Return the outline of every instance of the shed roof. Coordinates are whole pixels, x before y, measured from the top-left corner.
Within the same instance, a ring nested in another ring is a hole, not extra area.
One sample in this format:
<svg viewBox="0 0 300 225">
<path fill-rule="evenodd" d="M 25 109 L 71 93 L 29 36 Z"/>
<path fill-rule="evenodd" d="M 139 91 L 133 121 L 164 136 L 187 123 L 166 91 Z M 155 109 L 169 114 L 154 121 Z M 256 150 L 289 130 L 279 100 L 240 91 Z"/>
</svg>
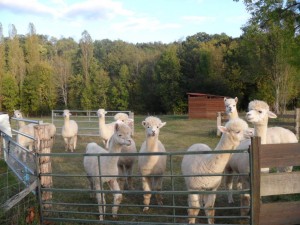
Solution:
<svg viewBox="0 0 300 225">
<path fill-rule="evenodd" d="M 201 93 L 186 93 L 190 96 L 200 96 L 198 97 L 203 96 L 218 98 L 223 98 L 228 96 L 213 95 L 211 94 Z"/>
</svg>

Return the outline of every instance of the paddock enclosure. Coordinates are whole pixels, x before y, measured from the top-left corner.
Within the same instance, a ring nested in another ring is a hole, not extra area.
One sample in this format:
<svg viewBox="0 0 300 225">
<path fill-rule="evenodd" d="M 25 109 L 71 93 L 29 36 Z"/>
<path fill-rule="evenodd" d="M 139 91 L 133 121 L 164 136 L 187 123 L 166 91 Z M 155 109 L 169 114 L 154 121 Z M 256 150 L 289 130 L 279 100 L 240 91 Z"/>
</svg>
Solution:
<svg viewBox="0 0 300 225">
<path fill-rule="evenodd" d="M 83 136 L 98 136 L 99 134 L 98 118 L 96 110 L 70 110 L 71 115 L 70 119 L 75 120 L 78 124 L 79 129 L 78 131 L 78 135 Z M 56 126 L 57 130 L 57 135 L 61 134 L 61 130 L 63 123 L 64 119 L 62 115 L 63 111 L 64 110 L 52 110 L 51 113 L 51 123 L 52 123 Z M 130 111 L 107 111 L 106 118 L 106 123 L 110 123 L 110 122 L 114 121 L 113 118 L 116 113 L 120 113 L 120 112 L 128 114 L 129 118 L 133 119 L 134 121 L 134 113 Z M 134 127 L 132 127 L 133 133 L 134 131 Z"/>
<path fill-rule="evenodd" d="M 98 191 L 106 196 L 106 207 L 105 220 L 101 222 L 98 219 L 99 213 L 96 198 L 90 198 L 90 194 L 97 192 L 91 190 L 83 168 L 84 146 L 73 153 L 65 152 L 59 134 L 55 136 L 55 141 L 47 139 L 43 131 L 46 125 L 38 121 L 35 139 L 38 143 L 36 147 L 37 151 L 32 157 L 27 156 L 26 163 L 19 159 L 14 150 L 19 147 L 14 138 L 1 132 L 3 144 L 2 148 L 5 160 L 9 167 L 16 171 L 15 164 L 21 164 L 17 178 L 25 184 L 21 196 L 33 195 L 37 198 L 40 212 L 38 219 L 43 224 L 50 222 L 57 224 L 180 224 L 187 224 L 188 219 L 187 214 L 187 194 L 194 193 L 209 194 L 213 191 L 187 191 L 184 182 L 184 178 L 181 173 L 180 166 L 184 154 L 196 154 L 186 152 L 186 148 L 175 148 L 177 142 L 179 147 L 180 138 L 175 138 L 174 145 L 168 148 L 166 153 L 159 153 L 167 156 L 167 169 L 164 177 L 163 190 L 159 192 L 150 192 L 153 194 L 150 205 L 150 212 L 143 213 L 143 195 L 146 193 L 142 190 L 141 177 L 137 172 L 136 165 L 133 177 L 135 184 L 135 190 L 122 190 L 123 199 L 118 212 L 118 219 L 113 219 L 111 214 L 112 202 L 112 191 L 104 184 L 104 190 Z M 291 210 L 299 210 L 299 196 L 297 201 L 277 203 L 278 199 L 274 202 L 269 203 L 270 199 L 264 199 L 266 195 L 294 194 L 299 193 L 299 172 L 296 171 L 288 174 L 272 173 L 265 175 L 260 173 L 260 167 L 268 166 L 272 167 L 292 165 L 300 166 L 300 144 L 276 145 L 260 145 L 259 138 L 252 138 L 252 149 L 203 152 L 201 154 L 213 154 L 220 153 L 225 154 L 246 152 L 250 154 L 250 160 L 251 170 L 249 174 L 242 174 L 248 176 L 251 182 L 251 188 L 247 190 L 233 190 L 235 204 L 227 204 L 227 192 L 222 184 L 218 190 L 215 208 L 216 212 L 215 219 L 215 224 L 250 224 L 254 225 L 267 224 L 280 224 L 291 225 L 300 223 L 300 219 L 298 213 L 291 213 Z M 251 194 L 250 215 L 241 217 L 239 213 L 239 196 L 242 192 Z M 9 196 L 1 203 L 1 207 L 9 212 L 9 207 L 16 203 L 16 196 Z M 204 213 L 204 208 L 202 207 L 196 220 L 198 224 L 207 224 L 207 218 Z M 88 137 L 79 137 L 79 142 L 83 146 L 88 142 L 94 141 L 99 143 L 99 139 L 95 136 Z M 158 193 L 163 194 L 163 205 L 157 205 L 153 196 Z M 277 191 L 270 192 L 272 186 L 282 181 L 284 190 L 279 187 Z M 173 135 L 177 135 L 170 122 L 169 130 L 162 129 L 161 133 L 170 131 Z M 226 174 L 199 174 L 195 176 L 229 176 Z M 207 131 L 208 136 L 215 134 L 215 130 Z M 94 156 L 101 158 L 109 155 L 98 154 Z M 139 133 L 135 132 L 135 137 L 143 139 Z M 127 154 L 138 157 L 142 153 Z M 277 215 L 272 215 L 274 208 Z M 192 122 L 197 125 L 197 120 Z"/>
</svg>

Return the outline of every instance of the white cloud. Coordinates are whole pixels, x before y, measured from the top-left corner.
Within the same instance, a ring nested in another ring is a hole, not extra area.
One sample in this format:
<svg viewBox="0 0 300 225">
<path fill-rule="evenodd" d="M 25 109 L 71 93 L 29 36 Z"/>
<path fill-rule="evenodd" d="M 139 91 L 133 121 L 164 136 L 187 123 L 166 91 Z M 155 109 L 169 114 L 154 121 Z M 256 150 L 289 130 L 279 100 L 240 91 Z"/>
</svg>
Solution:
<svg viewBox="0 0 300 225">
<path fill-rule="evenodd" d="M 0 0 L 0 12 L 3 10 L 7 10 L 12 12 L 16 14 L 33 15 L 47 15 L 55 18 L 62 19 L 72 20 L 77 19 L 86 20 L 105 19 L 109 19 L 113 18 L 117 16 L 129 16 L 133 14 L 132 12 L 124 8 L 121 2 L 110 0 L 90 0 L 69 4 L 62 0 L 52 0 L 51 2 L 43 3 L 36 0 Z"/>
<path fill-rule="evenodd" d="M 12 12 L 16 14 L 25 14 L 44 15 L 51 15 L 55 14 L 55 9 L 48 7 L 43 4 L 40 3 L 36 0 L 25 0 L 27 1 L 19 0 L 0 0 L 0 11 L 5 10 L 11 11 Z"/>
<path fill-rule="evenodd" d="M 139 17 L 133 18 L 135 17 L 130 17 L 129 19 L 123 22 L 116 23 L 112 25 L 112 28 L 115 30 L 124 32 L 127 31 L 136 30 L 134 31 L 141 30 L 148 30 L 153 31 L 167 29 L 176 29 L 182 27 L 178 24 L 174 23 L 162 23 L 158 20 L 154 18 L 144 17 Z"/>
</svg>

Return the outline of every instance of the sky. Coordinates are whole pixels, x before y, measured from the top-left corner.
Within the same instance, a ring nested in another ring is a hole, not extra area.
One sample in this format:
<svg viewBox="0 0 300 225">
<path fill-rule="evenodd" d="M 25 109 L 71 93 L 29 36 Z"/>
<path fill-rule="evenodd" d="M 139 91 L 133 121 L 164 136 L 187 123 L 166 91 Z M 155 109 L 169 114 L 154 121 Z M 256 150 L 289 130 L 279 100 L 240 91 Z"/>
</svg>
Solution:
<svg viewBox="0 0 300 225">
<path fill-rule="evenodd" d="M 79 41 L 82 36 L 82 32 L 86 30 L 90 35 L 93 40 L 98 40 L 109 39 L 113 41 L 118 40 L 136 44 L 137 43 L 160 42 L 168 44 L 177 41 L 183 41 L 188 37 L 200 32 L 204 32 L 211 35 L 224 33 L 232 37 L 239 37 L 242 33 L 241 27 L 245 24 L 250 17 L 246 10 L 242 0 L 238 2 L 231 0 L 0 0 L 0 22 L 2 25 L 4 37 L 8 36 L 10 24 L 13 24 L 17 30 L 17 34 L 24 35 L 28 34 L 28 28 L 30 23 L 34 24 L 37 34 L 47 35 L 58 39 L 72 37 L 75 41 Z"/>
</svg>

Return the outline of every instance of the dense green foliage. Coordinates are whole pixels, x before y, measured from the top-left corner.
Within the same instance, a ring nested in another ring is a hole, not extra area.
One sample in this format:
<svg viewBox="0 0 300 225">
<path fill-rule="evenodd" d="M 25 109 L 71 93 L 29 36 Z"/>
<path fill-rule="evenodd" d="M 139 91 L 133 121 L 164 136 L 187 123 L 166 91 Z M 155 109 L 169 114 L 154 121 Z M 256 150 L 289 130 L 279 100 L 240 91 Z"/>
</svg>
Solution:
<svg viewBox="0 0 300 225">
<path fill-rule="evenodd" d="M 253 99 L 259 99 L 267 101 L 277 113 L 282 112 L 288 107 L 300 106 L 300 64 L 299 7 L 299 3 L 292 1 L 265 0 L 255 1 L 244 0 L 245 5 L 252 16 L 248 24 L 243 29 L 243 34 L 238 38 L 232 38 L 223 33 L 212 35 L 201 32 L 188 37 L 183 41 L 166 44 L 160 43 L 127 43 L 120 40 L 112 41 L 106 39 L 93 41 L 88 32 L 84 31 L 78 43 L 71 38 L 65 38 L 57 39 L 42 35 L 37 35 L 33 24 L 29 23 L 29 31 L 26 36 L 18 35 L 14 25 L 10 25 L 8 38 L 4 37 L 1 22 L 0 26 L 0 110 L 10 112 L 15 108 L 21 108 L 25 113 L 29 113 L 34 115 L 49 114 L 50 110 L 67 108 L 78 109 L 92 109 L 105 108 L 109 110 L 131 110 L 137 113 L 174 113 L 179 114 L 187 112 L 187 93 L 196 92 L 214 94 L 226 96 L 239 97 L 241 107 L 245 108 L 248 102 Z"/>
</svg>

